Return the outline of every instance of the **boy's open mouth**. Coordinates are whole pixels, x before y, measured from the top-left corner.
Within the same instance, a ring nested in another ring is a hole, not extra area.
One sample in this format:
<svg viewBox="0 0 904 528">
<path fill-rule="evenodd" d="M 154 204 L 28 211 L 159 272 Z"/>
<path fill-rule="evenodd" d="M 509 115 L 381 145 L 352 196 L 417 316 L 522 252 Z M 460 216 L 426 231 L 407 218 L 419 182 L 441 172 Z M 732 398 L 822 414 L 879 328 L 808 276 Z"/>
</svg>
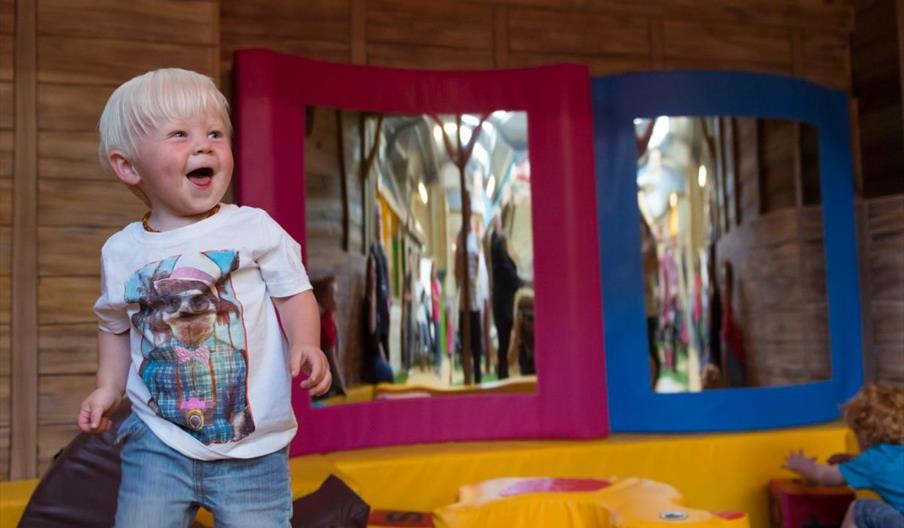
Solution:
<svg viewBox="0 0 904 528">
<path fill-rule="evenodd" d="M 213 168 L 208 167 L 202 167 L 191 171 L 185 176 L 198 186 L 208 186 L 214 174 Z"/>
</svg>

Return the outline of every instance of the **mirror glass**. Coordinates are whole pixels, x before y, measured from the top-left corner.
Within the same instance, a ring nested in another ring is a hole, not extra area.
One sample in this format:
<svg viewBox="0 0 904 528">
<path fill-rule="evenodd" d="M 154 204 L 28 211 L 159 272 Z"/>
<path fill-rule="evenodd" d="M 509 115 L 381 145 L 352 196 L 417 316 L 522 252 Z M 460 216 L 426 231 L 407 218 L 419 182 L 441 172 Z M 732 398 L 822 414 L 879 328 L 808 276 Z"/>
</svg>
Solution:
<svg viewBox="0 0 904 528">
<path fill-rule="evenodd" d="M 830 379 L 831 371 L 828 337 L 823 229 L 818 158 L 818 128 L 798 121 L 729 116 L 660 116 L 634 119 L 638 158 L 637 176 L 650 384 L 655 392 L 694 392 L 707 389 L 798 384 Z"/>
<path fill-rule="evenodd" d="M 533 246 L 527 113 L 500 110 L 485 114 L 390 114 L 311 106 L 306 109 L 307 136 L 305 144 L 306 261 L 321 311 L 321 345 L 332 362 L 334 383 L 329 394 L 315 401 L 315 407 L 397 398 L 448 396 L 478 392 L 535 392 L 536 382 L 533 348 Z"/>
</svg>

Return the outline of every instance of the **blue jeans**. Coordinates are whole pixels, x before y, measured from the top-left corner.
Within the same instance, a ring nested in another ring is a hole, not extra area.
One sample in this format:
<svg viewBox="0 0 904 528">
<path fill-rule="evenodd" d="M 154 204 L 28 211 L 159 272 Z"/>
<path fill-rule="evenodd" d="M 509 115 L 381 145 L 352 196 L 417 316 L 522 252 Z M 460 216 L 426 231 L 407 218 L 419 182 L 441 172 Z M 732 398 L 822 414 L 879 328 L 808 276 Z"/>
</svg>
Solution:
<svg viewBox="0 0 904 528">
<path fill-rule="evenodd" d="M 212 512 L 218 528 L 258 526 L 262 528 L 291 526 L 292 501 L 287 453 L 287 448 L 258 458 L 202 461 L 186 457 L 166 445 L 133 413 L 120 427 L 117 442 L 124 442 L 121 453 L 122 471 L 115 522 L 117 528 L 184 528 L 191 523 L 199 507 L 203 506 Z"/>
</svg>

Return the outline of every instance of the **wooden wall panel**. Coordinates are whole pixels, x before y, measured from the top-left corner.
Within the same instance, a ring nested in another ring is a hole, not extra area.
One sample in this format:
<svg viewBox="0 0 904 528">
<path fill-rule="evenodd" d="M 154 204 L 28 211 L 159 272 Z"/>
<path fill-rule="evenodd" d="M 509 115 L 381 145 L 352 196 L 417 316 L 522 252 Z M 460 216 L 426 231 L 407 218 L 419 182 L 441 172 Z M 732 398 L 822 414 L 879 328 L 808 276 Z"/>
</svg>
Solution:
<svg viewBox="0 0 904 528">
<path fill-rule="evenodd" d="M 85 276 L 98 277 L 100 272 L 100 251 L 107 238 L 119 228 L 101 227 L 63 227 L 39 227 L 38 232 L 38 270 L 39 276 Z M 113 182 L 109 185 L 118 185 Z"/>
<path fill-rule="evenodd" d="M 13 134 L 11 129 L 0 129 L 0 179 L 9 179 L 12 177 L 13 155 Z"/>
<path fill-rule="evenodd" d="M 752 27 L 748 25 L 733 25 L 721 23 L 703 23 L 680 20 L 665 20 L 664 25 L 664 45 L 666 58 L 688 60 L 706 59 L 716 62 L 763 64 L 773 64 L 777 66 L 791 66 L 791 36 L 789 31 L 777 29 Z"/>
<path fill-rule="evenodd" d="M 220 0 L 220 28 L 224 42 L 237 36 L 246 36 L 250 35 L 287 38 L 293 40 L 348 42 L 349 34 L 348 0 L 310 0 L 303 2 L 288 2 L 284 0 Z"/>
<path fill-rule="evenodd" d="M 39 82 L 90 85 L 98 84 L 115 86 L 137 75 L 162 66 L 182 68 L 200 72 L 216 72 L 219 65 L 219 49 L 215 47 L 200 47 L 190 48 L 180 44 L 139 42 L 90 38 L 76 38 L 68 36 L 45 36 L 39 40 Z"/>
<path fill-rule="evenodd" d="M 0 32 L 0 79 L 5 80 L 12 80 L 13 78 L 14 35 Z"/>
<path fill-rule="evenodd" d="M 525 52 L 601 55 L 637 55 L 648 58 L 651 52 L 650 23 L 648 19 L 607 14 L 512 8 L 509 15 L 510 50 Z"/>
<path fill-rule="evenodd" d="M 40 324 L 44 325 L 64 323 L 89 323 L 96 322 L 92 308 L 97 299 L 100 286 L 100 277 L 45 277 L 38 280 L 39 298 L 38 303 Z"/>
<path fill-rule="evenodd" d="M 895 0 L 872 0 L 857 3 L 854 32 L 851 36 L 852 83 L 851 90 L 858 104 L 863 190 L 864 197 L 871 198 L 904 193 L 904 111 L 902 91 L 904 86 L 904 45 L 904 27 L 899 26 L 897 21 L 903 16 L 899 11 L 904 9 L 900 2 Z"/>
<path fill-rule="evenodd" d="M 526 67 L 566 62 L 584 64 L 588 64 L 591 76 L 602 76 L 637 71 L 646 71 L 652 69 L 654 65 L 649 57 L 629 55 L 607 55 L 557 54 L 526 52 L 510 52 L 508 59 L 508 67 Z"/>
<path fill-rule="evenodd" d="M 100 86 L 41 83 L 38 87 L 38 122 L 39 132 L 51 130 L 58 131 L 64 131 L 87 132 L 96 129 L 99 118 L 107 99 L 114 90 L 115 86 Z"/>
<path fill-rule="evenodd" d="M 97 326 L 95 322 L 70 324 L 48 325 L 43 328 L 39 340 L 40 374 L 74 374 L 93 375 L 96 370 L 96 342 Z"/>
<path fill-rule="evenodd" d="M 40 35 L 64 35 L 74 37 L 107 38 L 154 43 L 175 43 L 216 46 L 219 38 L 217 21 L 218 7 L 216 0 L 185 0 L 181 1 L 167 0 L 131 0 L 124 2 L 117 0 L 38 0 L 38 30 Z"/>
<path fill-rule="evenodd" d="M 494 67 L 494 54 L 489 50 L 457 49 L 428 46 L 394 45 L 382 44 L 368 44 L 367 49 L 367 55 L 368 63 L 386 66 L 431 69 L 488 69 Z"/>
<path fill-rule="evenodd" d="M 7 129 L 12 129 L 14 121 L 13 102 L 13 83 L 8 81 L 0 81 L 0 128 Z"/>
<path fill-rule="evenodd" d="M 904 386 L 904 333 L 904 273 L 904 194 L 865 201 L 865 240 L 861 241 L 865 249 L 861 262 L 869 278 L 868 282 L 867 303 L 863 308 L 869 320 L 865 326 L 871 333 L 867 339 L 872 345 L 872 358 L 875 362 L 878 381 Z"/>
<path fill-rule="evenodd" d="M 445 47 L 460 49 L 474 49 L 491 50 L 493 46 L 493 13 L 491 7 L 461 2 L 422 2 L 410 0 L 367 0 L 366 5 L 366 33 L 368 43 L 393 44 Z"/>
<path fill-rule="evenodd" d="M 839 32 L 835 33 L 804 31 L 801 38 L 803 64 L 800 72 L 795 71 L 796 75 L 829 87 L 847 91 L 851 88 L 850 34 Z"/>
<path fill-rule="evenodd" d="M 38 171 L 41 178 L 54 179 L 98 180 L 107 182 L 112 185 L 121 185 L 113 175 L 105 173 L 100 167 L 98 157 L 98 135 L 96 131 L 81 132 L 44 130 L 38 133 Z"/>
<path fill-rule="evenodd" d="M 48 180 L 39 181 L 39 199 L 38 204 L 41 226 L 116 227 L 123 227 L 130 222 L 138 220 L 146 209 L 127 187 L 117 182 L 105 182 L 89 180 L 80 181 L 72 180 Z M 96 255 L 90 255 L 86 252 L 80 258 L 95 259 Z M 99 195 L 106 198 L 98 201 Z"/>
</svg>

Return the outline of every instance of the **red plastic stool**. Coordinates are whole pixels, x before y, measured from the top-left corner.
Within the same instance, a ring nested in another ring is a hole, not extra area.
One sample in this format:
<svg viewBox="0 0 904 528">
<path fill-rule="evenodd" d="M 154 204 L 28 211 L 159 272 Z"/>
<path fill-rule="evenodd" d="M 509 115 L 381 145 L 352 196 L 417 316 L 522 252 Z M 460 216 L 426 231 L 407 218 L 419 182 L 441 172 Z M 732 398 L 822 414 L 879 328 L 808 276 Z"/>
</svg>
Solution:
<svg viewBox="0 0 904 528">
<path fill-rule="evenodd" d="M 840 526 L 850 504 L 855 498 L 855 493 L 845 486 L 821 486 L 807 483 L 799 479 L 772 479 L 768 487 L 769 493 L 771 526 L 778 528 L 824 528 Z"/>
</svg>

